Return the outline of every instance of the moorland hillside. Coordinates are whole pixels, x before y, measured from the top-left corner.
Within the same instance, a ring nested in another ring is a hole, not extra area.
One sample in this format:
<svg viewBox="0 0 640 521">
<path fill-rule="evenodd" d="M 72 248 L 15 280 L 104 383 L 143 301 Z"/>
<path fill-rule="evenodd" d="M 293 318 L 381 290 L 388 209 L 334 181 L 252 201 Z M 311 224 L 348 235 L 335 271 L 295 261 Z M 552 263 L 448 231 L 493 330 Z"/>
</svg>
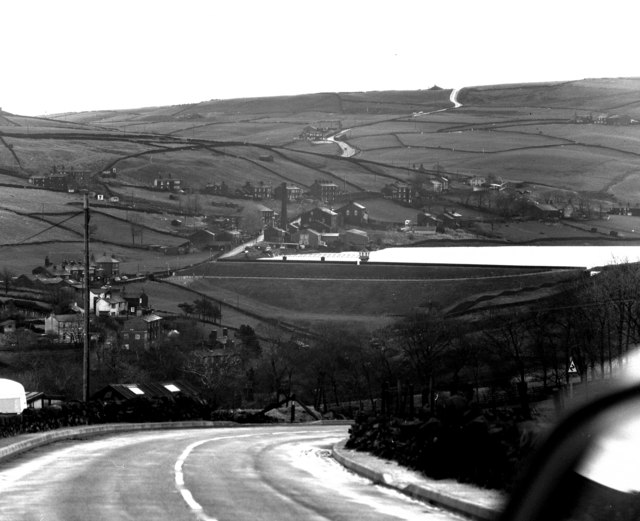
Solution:
<svg viewBox="0 0 640 521">
<path fill-rule="evenodd" d="M 261 229 L 259 211 L 279 211 L 281 201 L 242 196 L 243 187 L 296 185 L 305 195 L 289 207 L 290 218 L 321 204 L 337 206 L 351 200 L 363 203 L 382 224 L 369 232 L 374 247 L 447 241 L 458 242 L 583 244 L 635 240 L 636 216 L 630 215 L 640 203 L 640 79 L 628 78 L 533 84 L 466 87 L 457 92 L 438 88 L 410 91 L 323 93 L 295 96 L 210 101 L 176 106 L 60 114 L 47 117 L 28 117 L 0 111 L 0 211 L 6 225 L 0 232 L 0 263 L 17 272 L 39 266 L 47 254 L 54 262 L 80 255 L 82 239 L 81 198 L 76 189 L 87 188 L 95 196 L 92 241 L 97 252 L 118 256 L 128 273 L 169 271 L 208 260 L 211 251 L 197 251 L 198 258 L 178 252 L 193 231 L 225 222 L 239 223 L 243 237 L 253 237 Z M 197 291 L 224 294 L 229 303 L 241 301 L 246 308 L 263 309 L 266 302 L 286 308 L 286 299 L 246 285 L 232 287 L 228 280 L 213 287 L 205 285 Z M 443 233 L 422 238 L 397 230 L 423 210 L 435 215 L 456 209 L 464 219 Z M 393 184 L 406 184 L 423 195 L 410 203 L 381 197 Z M 335 184 L 340 197 L 329 204 L 310 194 L 318 180 Z M 57 190 L 36 184 L 55 173 L 68 175 L 69 185 Z M 180 189 L 168 193 L 155 186 L 160 179 L 181 181 Z M 545 219 L 537 209 L 552 207 L 565 218 Z M 342 317 L 356 311 L 335 305 Z M 423 305 L 425 299 L 418 295 L 409 307 Z M 325 288 L 315 293 L 329 299 L 332 290 Z M 446 189 L 435 188 L 443 177 L 449 182 Z M 611 215 L 613 208 L 623 208 L 625 215 Z M 508 191 L 484 190 L 490 184 Z M 367 312 L 374 317 L 380 310 L 374 307 Z M 470 186 L 478 179 L 484 189 Z M 464 300 L 466 289 L 455 291 Z M 272 316 L 279 317 L 284 313 L 273 309 Z M 304 303 L 310 311 L 317 303 Z"/>
</svg>

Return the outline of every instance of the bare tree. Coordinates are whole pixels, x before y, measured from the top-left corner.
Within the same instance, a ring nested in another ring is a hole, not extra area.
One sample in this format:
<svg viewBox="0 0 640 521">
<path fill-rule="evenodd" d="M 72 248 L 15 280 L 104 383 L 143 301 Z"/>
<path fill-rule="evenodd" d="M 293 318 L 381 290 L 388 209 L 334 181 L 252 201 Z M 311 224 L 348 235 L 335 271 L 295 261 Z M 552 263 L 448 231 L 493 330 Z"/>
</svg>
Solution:
<svg viewBox="0 0 640 521">
<path fill-rule="evenodd" d="M 246 377 L 243 371 L 240 357 L 233 353 L 229 353 L 219 356 L 209 351 L 193 351 L 187 358 L 183 366 L 183 371 L 197 379 L 213 404 L 233 406 L 236 397 L 240 394 Z"/>
<path fill-rule="evenodd" d="M 531 418 L 527 388 L 527 376 L 529 371 L 528 332 L 523 316 L 515 315 L 510 320 L 502 319 L 498 327 L 485 331 L 486 345 L 495 352 L 498 357 L 496 361 L 501 360 L 512 366 L 519 380 L 517 386 L 523 417 Z"/>
<path fill-rule="evenodd" d="M 442 364 L 444 355 L 450 347 L 452 338 L 451 330 L 440 312 L 435 309 L 431 309 L 423 314 L 415 314 L 403 320 L 395 329 L 398 346 L 404 357 L 428 395 L 429 408 L 434 411 L 435 401 L 435 379 Z"/>
<path fill-rule="evenodd" d="M 12 286 L 13 282 L 13 273 L 5 266 L 2 271 L 1 278 L 2 283 L 5 291 L 5 295 L 7 295 L 11 286 Z"/>
<path fill-rule="evenodd" d="M 139 243 L 142 244 L 143 240 L 144 231 L 144 227 L 139 220 L 137 216 L 132 216 L 129 220 L 132 243 L 135 244 L 135 239 L 137 235 L 139 238 Z"/>
</svg>

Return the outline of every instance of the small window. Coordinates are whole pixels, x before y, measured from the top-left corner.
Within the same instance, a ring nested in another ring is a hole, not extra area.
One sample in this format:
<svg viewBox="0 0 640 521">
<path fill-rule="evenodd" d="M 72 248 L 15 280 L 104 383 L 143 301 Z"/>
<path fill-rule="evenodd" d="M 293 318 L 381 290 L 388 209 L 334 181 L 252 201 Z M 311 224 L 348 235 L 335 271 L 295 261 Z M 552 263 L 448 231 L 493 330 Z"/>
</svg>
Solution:
<svg viewBox="0 0 640 521">
<path fill-rule="evenodd" d="M 140 340 L 141 336 L 140 334 L 135 334 L 135 340 Z"/>
<path fill-rule="evenodd" d="M 165 384 L 164 387 L 171 392 L 180 392 L 180 390 L 176 385 L 172 384 Z"/>
<path fill-rule="evenodd" d="M 142 390 L 137 387 L 133 386 L 128 386 L 128 389 L 137 395 L 141 395 L 145 394 Z"/>
</svg>

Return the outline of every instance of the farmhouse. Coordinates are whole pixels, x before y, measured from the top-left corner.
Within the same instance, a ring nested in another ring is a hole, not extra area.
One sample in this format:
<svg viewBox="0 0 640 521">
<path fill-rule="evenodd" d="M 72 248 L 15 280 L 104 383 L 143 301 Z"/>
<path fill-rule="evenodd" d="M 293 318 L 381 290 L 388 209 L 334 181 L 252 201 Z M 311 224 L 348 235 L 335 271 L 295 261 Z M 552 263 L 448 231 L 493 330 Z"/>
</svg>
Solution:
<svg viewBox="0 0 640 521">
<path fill-rule="evenodd" d="M 287 242 L 287 232 L 283 229 L 280 228 L 273 225 L 268 225 L 264 230 L 264 241 L 268 243 L 275 244 L 279 244 Z"/>
<path fill-rule="evenodd" d="M 161 317 L 152 313 L 150 314 L 129 319 L 124 322 L 121 334 L 122 346 L 126 349 L 148 349 L 153 341 L 159 338 L 160 332 Z"/>
<path fill-rule="evenodd" d="M 330 203 L 334 201 L 338 195 L 339 191 L 338 185 L 332 182 L 316 180 L 310 188 L 310 192 L 312 196 L 326 203 Z"/>
<path fill-rule="evenodd" d="M 262 226 L 267 226 L 272 225 L 275 221 L 275 211 L 268 207 L 260 204 L 257 208 L 260 215 Z"/>
<path fill-rule="evenodd" d="M 239 244 L 242 240 L 241 233 L 236 230 L 224 230 L 216 234 L 217 242 L 217 246 L 222 246 L 235 244 Z"/>
<path fill-rule="evenodd" d="M 616 114 L 612 115 L 606 114 L 600 114 L 596 119 L 595 123 L 598 124 L 616 126 L 627 126 L 632 124 L 638 123 L 627 115 L 620 115 Z"/>
<path fill-rule="evenodd" d="M 445 209 L 445 210 L 439 217 L 443 223 L 445 227 L 452 228 L 457 228 L 460 226 L 462 215 L 454 210 L 450 211 Z"/>
<path fill-rule="evenodd" d="M 67 343 L 74 342 L 80 342 L 83 340 L 84 324 L 83 314 L 63 314 L 57 315 L 53 313 L 45 318 L 45 327 L 44 331 L 46 335 L 51 335 L 61 342 Z"/>
<path fill-rule="evenodd" d="M 558 219 L 564 216 L 564 210 L 559 209 L 555 206 L 550 204 L 543 203 L 539 203 L 534 201 L 529 207 L 530 211 L 531 211 L 535 218 L 547 220 L 553 220 Z"/>
<path fill-rule="evenodd" d="M 102 272 L 104 278 L 109 278 L 119 276 L 120 271 L 119 268 L 119 261 L 112 257 L 105 254 L 95 260 L 96 265 Z"/>
<path fill-rule="evenodd" d="M 100 174 L 101 177 L 106 178 L 116 178 L 117 176 L 117 168 L 115 167 L 110 168 L 112 169 L 107 169 L 102 171 Z"/>
<path fill-rule="evenodd" d="M 52 173 L 42 176 L 33 176 L 29 178 L 29 183 L 37 187 L 49 190 L 62 191 L 68 191 L 69 185 L 68 176 L 64 173 Z"/>
<path fill-rule="evenodd" d="M 342 224 L 361 226 L 368 224 L 369 215 L 365 206 L 359 203 L 353 201 L 337 209 L 336 211 L 340 216 Z"/>
<path fill-rule="evenodd" d="M 429 230 L 437 230 L 438 226 L 442 224 L 442 220 L 425 211 L 420 211 L 417 216 L 417 226 L 424 229 Z"/>
<path fill-rule="evenodd" d="M 304 127 L 298 139 L 313 141 L 323 140 L 325 136 L 325 132 L 320 129 L 310 125 Z"/>
<path fill-rule="evenodd" d="M 228 185 L 223 181 L 219 184 L 213 183 L 209 183 L 205 186 L 204 193 L 216 195 L 228 195 L 229 191 Z"/>
<path fill-rule="evenodd" d="M 122 297 L 126 301 L 127 305 L 127 314 L 129 315 L 140 316 L 145 313 L 149 311 L 149 299 L 147 295 L 143 289 L 139 296 L 127 296 L 123 291 Z"/>
<path fill-rule="evenodd" d="M 487 184 L 487 180 L 485 177 L 481 176 L 474 176 L 468 180 L 468 184 L 471 186 L 475 189 L 479 189 Z"/>
<path fill-rule="evenodd" d="M 242 197 L 256 200 L 269 199 L 273 199 L 273 187 L 269 184 L 265 184 L 262 180 L 258 185 L 254 185 L 247 181 L 239 190 L 238 194 Z"/>
<path fill-rule="evenodd" d="M 316 207 L 309 211 L 304 213 L 300 217 L 300 222 L 302 227 L 311 228 L 321 233 L 326 232 L 336 232 L 338 228 L 338 213 L 328 208 L 320 207 Z"/>
<path fill-rule="evenodd" d="M 338 131 L 342 129 L 342 124 L 340 120 L 324 120 L 317 123 L 316 127 L 321 130 L 329 133 Z"/>
<path fill-rule="evenodd" d="M 291 185 L 287 184 L 286 187 L 286 199 L 289 201 L 297 201 L 301 199 L 303 194 L 303 189 L 295 185 Z M 281 184 L 274 190 L 275 198 L 282 199 L 283 195 L 283 189 Z"/>
<path fill-rule="evenodd" d="M 193 247 L 199 250 L 207 250 L 212 247 L 216 246 L 216 234 L 212 231 L 205 229 L 201 229 L 188 236 L 188 239 Z"/>
<path fill-rule="evenodd" d="M 310 229 L 302 229 L 292 234 L 291 240 L 302 246 L 311 248 L 316 249 L 322 244 L 322 235 L 318 232 L 314 230 Z"/>
<path fill-rule="evenodd" d="M 313 141 L 320 141 L 342 129 L 342 124 L 340 120 L 327 120 L 318 122 L 314 125 L 309 125 L 304 128 L 298 138 Z"/>
<path fill-rule="evenodd" d="M 428 183 L 429 190 L 433 192 L 440 193 L 449 190 L 449 180 L 444 177 L 437 177 L 439 178 L 430 179 Z"/>
<path fill-rule="evenodd" d="M 177 191 L 183 188 L 182 180 L 178 179 L 158 177 L 159 178 L 154 179 L 154 183 L 153 186 L 157 189 L 165 191 Z"/>
<path fill-rule="evenodd" d="M 385 196 L 395 201 L 404 203 L 409 204 L 413 201 L 413 191 L 412 187 L 408 184 L 397 181 L 393 183 L 388 184 L 384 187 L 382 191 Z"/>
<path fill-rule="evenodd" d="M 119 295 L 108 292 L 105 295 L 97 298 L 94 303 L 95 313 L 98 316 L 120 316 L 126 314 L 127 308 L 127 301 Z"/>
</svg>

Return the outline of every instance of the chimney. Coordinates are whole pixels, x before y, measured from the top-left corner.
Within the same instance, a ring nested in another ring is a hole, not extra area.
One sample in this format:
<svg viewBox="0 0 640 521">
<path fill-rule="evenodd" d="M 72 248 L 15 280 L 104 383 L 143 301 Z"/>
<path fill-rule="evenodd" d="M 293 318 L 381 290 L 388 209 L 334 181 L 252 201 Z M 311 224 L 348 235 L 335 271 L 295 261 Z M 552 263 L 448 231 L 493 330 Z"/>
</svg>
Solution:
<svg viewBox="0 0 640 521">
<path fill-rule="evenodd" d="M 282 199 L 281 214 L 281 228 L 286 231 L 288 227 L 287 206 L 287 201 L 288 197 L 287 190 L 287 185 L 285 181 L 281 185 L 281 195 Z"/>
</svg>

